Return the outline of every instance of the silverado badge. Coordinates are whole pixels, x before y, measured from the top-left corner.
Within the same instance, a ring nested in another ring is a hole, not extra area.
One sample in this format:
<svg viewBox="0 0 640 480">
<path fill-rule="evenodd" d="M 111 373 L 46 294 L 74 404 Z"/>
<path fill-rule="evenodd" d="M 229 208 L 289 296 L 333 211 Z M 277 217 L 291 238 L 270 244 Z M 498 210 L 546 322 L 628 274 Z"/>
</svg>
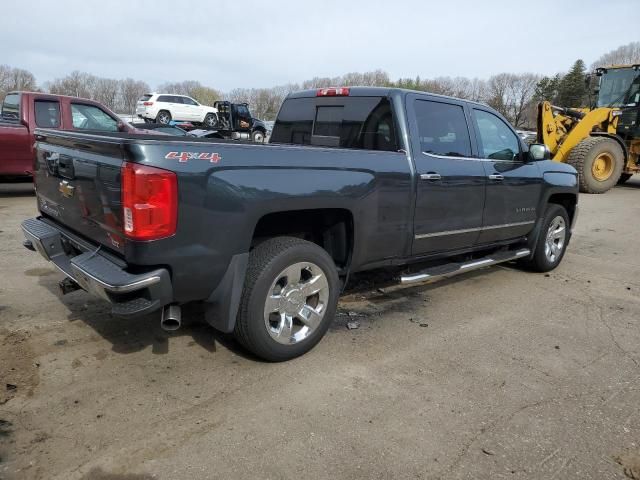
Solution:
<svg viewBox="0 0 640 480">
<path fill-rule="evenodd" d="M 59 183 L 59 190 L 60 192 L 64 197 L 69 198 L 73 197 L 75 188 L 74 186 L 69 184 L 68 180 L 64 180 Z"/>
</svg>

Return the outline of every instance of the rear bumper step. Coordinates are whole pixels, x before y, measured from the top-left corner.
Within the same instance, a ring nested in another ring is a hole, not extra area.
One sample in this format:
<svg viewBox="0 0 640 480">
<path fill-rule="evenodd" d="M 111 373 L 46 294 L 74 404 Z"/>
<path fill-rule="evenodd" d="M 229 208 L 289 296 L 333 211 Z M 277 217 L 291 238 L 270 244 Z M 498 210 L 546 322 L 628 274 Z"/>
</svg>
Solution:
<svg viewBox="0 0 640 480">
<path fill-rule="evenodd" d="M 32 218 L 22 222 L 22 229 L 26 239 L 24 244 L 26 248 L 37 251 L 47 260 L 51 262 L 64 274 L 86 291 L 104 299 L 112 304 L 112 313 L 120 316 L 131 317 L 142 315 L 158 309 L 171 302 L 172 288 L 169 272 L 162 268 L 138 274 L 129 273 L 120 265 L 100 253 L 98 246 L 90 250 L 86 244 L 80 244 L 52 225 L 36 218 Z M 83 253 L 71 256 L 64 247 L 66 241 Z"/>
<path fill-rule="evenodd" d="M 478 269 L 497 264 L 529 256 L 531 252 L 528 248 L 500 252 L 467 262 L 455 262 L 426 269 L 420 272 L 402 275 L 400 278 L 400 284 L 411 284 L 448 277 Z"/>
</svg>

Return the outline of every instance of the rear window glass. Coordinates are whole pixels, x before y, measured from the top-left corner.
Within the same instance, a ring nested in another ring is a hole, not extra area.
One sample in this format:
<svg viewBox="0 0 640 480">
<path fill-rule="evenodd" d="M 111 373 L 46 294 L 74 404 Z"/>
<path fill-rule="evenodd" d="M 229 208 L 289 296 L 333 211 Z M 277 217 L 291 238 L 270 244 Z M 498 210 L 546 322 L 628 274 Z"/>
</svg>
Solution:
<svg viewBox="0 0 640 480">
<path fill-rule="evenodd" d="M 329 146 L 345 148 L 392 151 L 398 151 L 398 146 L 395 125 L 390 102 L 386 97 L 344 97 L 322 98 L 292 98 L 284 102 L 274 126 L 270 142 L 277 143 Z"/>
<path fill-rule="evenodd" d="M 2 105 L 1 118 L 8 120 L 19 120 L 19 101 L 20 97 L 19 94 L 10 94 L 5 97 Z"/>
<path fill-rule="evenodd" d="M 152 95 L 148 94 L 144 94 L 139 100 L 140 101 L 149 101 L 147 100 L 151 99 Z"/>
<path fill-rule="evenodd" d="M 104 131 L 110 131 L 114 132 L 118 131 L 117 121 L 97 107 L 89 105 L 72 103 L 71 106 L 73 127 L 76 129 Z"/>
<path fill-rule="evenodd" d="M 468 128 L 463 108 L 459 105 L 423 100 L 415 100 L 416 119 L 419 131 L 421 150 L 426 153 L 445 156 L 468 157 L 472 154 Z"/>
<path fill-rule="evenodd" d="M 59 128 L 60 124 L 60 105 L 58 101 L 42 100 L 37 100 L 34 102 L 35 118 L 36 126 L 44 128 Z"/>
</svg>

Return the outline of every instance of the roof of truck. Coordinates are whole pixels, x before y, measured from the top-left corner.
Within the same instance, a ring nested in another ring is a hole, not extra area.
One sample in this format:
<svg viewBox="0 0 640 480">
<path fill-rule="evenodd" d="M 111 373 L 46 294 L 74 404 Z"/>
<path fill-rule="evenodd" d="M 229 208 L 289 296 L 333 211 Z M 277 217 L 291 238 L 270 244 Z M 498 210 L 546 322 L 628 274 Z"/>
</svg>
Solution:
<svg viewBox="0 0 640 480">
<path fill-rule="evenodd" d="M 477 105 L 486 106 L 485 104 L 467 99 L 433 93 L 426 91 L 422 91 L 392 87 L 358 86 L 350 86 L 346 87 L 322 87 L 294 92 L 290 93 L 287 98 L 303 98 L 316 97 L 319 90 L 327 88 L 349 88 L 349 96 L 359 97 L 374 96 L 389 96 L 395 94 L 406 94 L 411 93 L 419 95 L 426 95 L 439 98 L 466 102 Z"/>
</svg>

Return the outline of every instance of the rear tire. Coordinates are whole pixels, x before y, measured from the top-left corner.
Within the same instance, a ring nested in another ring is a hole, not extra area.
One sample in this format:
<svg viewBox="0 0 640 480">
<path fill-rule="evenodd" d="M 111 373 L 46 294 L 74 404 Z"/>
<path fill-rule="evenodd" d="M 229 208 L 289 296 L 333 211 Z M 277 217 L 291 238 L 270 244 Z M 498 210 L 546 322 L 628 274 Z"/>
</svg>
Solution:
<svg viewBox="0 0 640 480">
<path fill-rule="evenodd" d="M 172 118 L 171 113 L 165 110 L 161 110 L 157 115 L 155 122 L 164 125 L 168 125 L 171 121 Z"/>
<path fill-rule="evenodd" d="M 613 187 L 621 176 L 624 165 L 624 154 L 622 149 L 616 141 L 606 137 L 590 137 L 583 140 L 573 148 L 566 161 L 579 172 L 580 191 L 584 193 L 604 193 Z"/>
<path fill-rule="evenodd" d="M 564 256 L 569 239 L 570 222 L 566 209 L 560 205 L 554 204 L 549 204 L 546 209 L 541 228 L 534 252 L 533 257 L 524 264 L 534 271 L 545 272 L 555 269 L 559 264 Z"/>
<path fill-rule="evenodd" d="M 233 335 L 246 349 L 262 359 L 275 362 L 289 360 L 305 353 L 314 347 L 324 335 L 332 322 L 336 311 L 340 286 L 339 277 L 333 260 L 324 249 L 313 243 L 293 237 L 277 237 L 265 241 L 250 252 L 249 261 L 241 302 Z"/>
<path fill-rule="evenodd" d="M 622 173 L 618 181 L 617 182 L 618 185 L 626 183 L 632 176 L 634 174 L 628 173 Z"/>
</svg>

